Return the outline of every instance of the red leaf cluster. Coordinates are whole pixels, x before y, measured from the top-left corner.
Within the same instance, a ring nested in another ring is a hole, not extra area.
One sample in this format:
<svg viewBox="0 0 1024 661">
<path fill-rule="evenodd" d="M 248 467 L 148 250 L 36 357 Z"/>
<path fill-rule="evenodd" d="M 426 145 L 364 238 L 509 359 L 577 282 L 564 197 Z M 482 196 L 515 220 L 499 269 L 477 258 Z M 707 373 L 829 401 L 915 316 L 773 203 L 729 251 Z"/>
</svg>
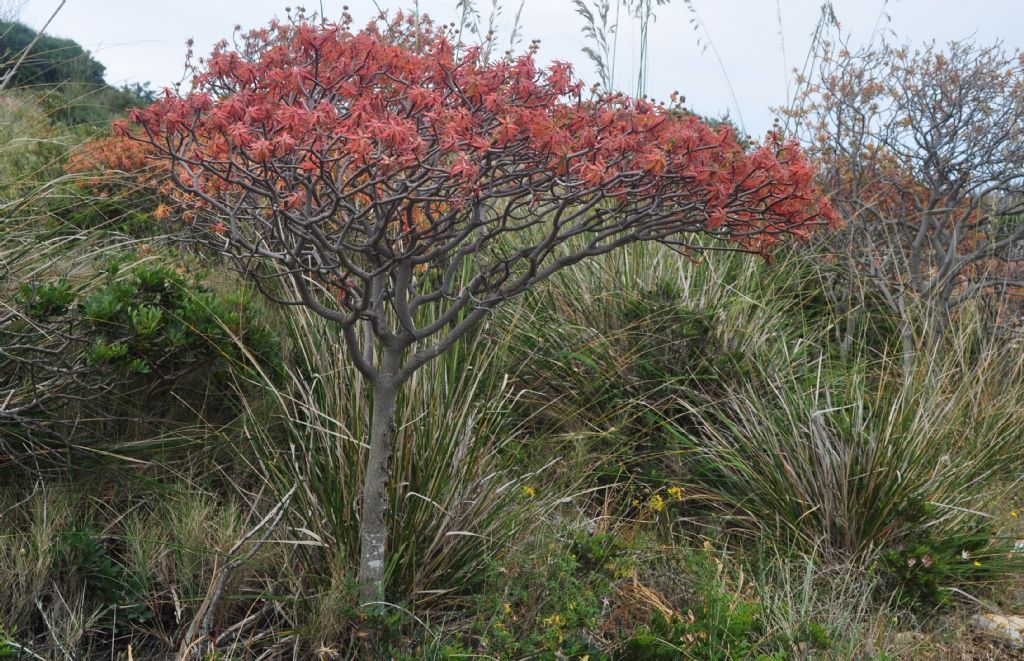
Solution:
<svg viewBox="0 0 1024 661">
<path fill-rule="evenodd" d="M 242 47 L 232 50 L 223 42 L 205 62 L 188 95 L 167 93 L 150 107 L 133 111 L 129 118 L 172 169 L 187 199 L 200 210 L 219 200 L 246 195 L 265 198 L 264 212 L 293 211 L 305 206 L 307 216 L 343 212 L 375 204 L 392 210 L 396 217 L 419 215 L 418 241 L 450 240 L 449 226 L 429 228 L 443 220 L 430 207 L 461 208 L 481 200 L 499 200 L 529 191 L 540 209 L 556 198 L 582 205 L 595 198 L 632 206 L 632 223 L 642 222 L 638 208 L 658 219 L 657 237 L 698 230 L 726 235 L 749 250 L 763 251 L 784 234 L 803 235 L 814 225 L 836 222 L 835 214 L 812 182 L 812 169 L 799 148 L 772 135 L 765 144 L 747 153 L 728 127 L 712 128 L 689 113 L 617 94 L 584 99 L 582 86 L 565 62 L 539 67 L 532 51 L 513 59 L 487 63 L 478 48 L 459 49 L 445 30 L 402 16 L 353 32 L 347 22 L 272 26 L 250 33 Z M 671 225 L 672 209 L 678 209 L 679 227 Z"/>
<path fill-rule="evenodd" d="M 71 153 L 64 167 L 66 173 L 81 176 L 75 182 L 78 187 L 97 191 L 102 194 L 109 193 L 111 188 L 115 183 L 116 176 L 127 175 L 136 182 L 148 183 L 155 174 L 152 159 L 155 151 L 145 143 L 122 136 L 113 136 L 88 142 L 78 150 Z"/>
</svg>

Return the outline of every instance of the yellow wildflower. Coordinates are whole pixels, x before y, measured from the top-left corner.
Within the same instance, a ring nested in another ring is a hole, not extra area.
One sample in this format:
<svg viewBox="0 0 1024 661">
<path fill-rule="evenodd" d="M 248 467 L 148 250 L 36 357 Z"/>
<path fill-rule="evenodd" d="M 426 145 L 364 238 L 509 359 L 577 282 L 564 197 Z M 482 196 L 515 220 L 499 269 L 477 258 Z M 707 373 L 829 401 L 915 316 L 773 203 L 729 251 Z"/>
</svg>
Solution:
<svg viewBox="0 0 1024 661">
<path fill-rule="evenodd" d="M 655 494 L 648 500 L 647 504 L 650 509 L 656 512 L 660 512 L 664 509 L 665 503 L 664 499 L 662 498 L 660 494 Z"/>
<path fill-rule="evenodd" d="M 536 489 L 529 485 L 524 485 L 522 488 L 522 493 L 528 497 L 534 497 L 536 494 Z"/>
<path fill-rule="evenodd" d="M 667 493 L 671 496 L 673 500 L 680 501 L 683 499 L 683 492 L 682 487 L 674 486 L 667 489 Z"/>
<path fill-rule="evenodd" d="M 565 621 L 560 614 L 555 614 L 543 619 L 543 624 L 548 627 L 562 627 L 565 623 Z"/>
</svg>

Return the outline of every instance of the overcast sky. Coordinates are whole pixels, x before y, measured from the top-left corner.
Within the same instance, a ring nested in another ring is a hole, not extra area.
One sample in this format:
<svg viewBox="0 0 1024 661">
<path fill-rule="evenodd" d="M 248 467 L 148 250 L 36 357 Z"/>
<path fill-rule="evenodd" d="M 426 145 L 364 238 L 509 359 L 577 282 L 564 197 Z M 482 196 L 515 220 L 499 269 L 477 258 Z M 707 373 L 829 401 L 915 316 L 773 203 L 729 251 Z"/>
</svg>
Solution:
<svg viewBox="0 0 1024 661">
<path fill-rule="evenodd" d="M 675 89 L 686 95 L 689 108 L 707 115 L 740 117 L 749 133 L 762 134 L 771 124 L 770 107 L 785 104 L 789 71 L 803 62 L 822 0 L 692 0 L 703 27 L 695 33 L 690 12 L 682 0 L 673 0 L 659 9 L 651 32 L 648 94 L 664 99 Z M 229 36 L 237 23 L 246 28 L 261 26 L 293 3 L 317 10 L 322 4 L 328 17 L 336 17 L 345 3 L 359 25 L 376 15 L 375 0 L 172 0 L 68 0 L 48 31 L 53 35 L 72 38 L 86 47 L 105 65 L 108 83 L 149 82 L 157 89 L 180 78 L 186 39 L 195 38 L 197 54 L 205 54 L 218 39 Z M 987 44 L 1000 40 L 1009 48 L 1024 48 L 1024 0 L 833 0 L 837 16 L 855 44 L 866 43 L 879 29 L 893 32 L 899 40 L 914 43 L 971 38 Z M 582 79 L 595 81 L 594 71 L 580 50 L 586 43 L 580 32 L 581 23 L 570 0 L 525 0 L 522 15 L 524 39 L 541 39 L 541 58 L 572 61 Z M 636 51 L 633 45 L 636 30 L 627 26 L 620 33 L 617 80 L 625 82 L 634 76 Z M 21 21 L 39 28 L 59 4 L 59 0 L 29 0 L 20 7 Z M 420 0 L 420 9 L 440 21 L 456 20 L 456 0 Z M 519 0 L 501 0 L 506 8 L 499 35 L 505 39 Z M 376 0 L 382 9 L 393 10 L 411 6 L 413 0 Z M 18 4 L 23 0 L 0 0 L 0 6 Z M 478 0 L 484 15 L 491 0 Z"/>
</svg>

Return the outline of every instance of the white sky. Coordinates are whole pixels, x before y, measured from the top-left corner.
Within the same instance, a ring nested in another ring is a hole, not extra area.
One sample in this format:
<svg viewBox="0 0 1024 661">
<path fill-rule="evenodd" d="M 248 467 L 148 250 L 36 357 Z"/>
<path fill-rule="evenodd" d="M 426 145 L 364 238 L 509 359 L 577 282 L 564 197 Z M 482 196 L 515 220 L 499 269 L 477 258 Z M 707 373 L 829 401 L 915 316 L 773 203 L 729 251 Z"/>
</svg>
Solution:
<svg viewBox="0 0 1024 661">
<path fill-rule="evenodd" d="M 648 93 L 662 99 L 675 89 L 686 95 L 689 108 L 704 114 L 741 116 L 748 131 L 759 136 L 771 125 L 770 107 L 785 104 L 789 69 L 802 64 L 819 11 L 821 0 L 692 0 L 706 31 L 695 32 L 684 1 L 673 0 L 659 9 L 651 31 Z M 245 28 L 260 27 L 290 4 L 318 10 L 322 4 L 329 18 L 338 17 L 342 4 L 348 4 L 358 26 L 376 15 L 374 0 L 140 0 L 69 0 L 47 32 L 78 41 L 106 66 L 107 81 L 113 84 L 150 81 L 156 90 L 181 77 L 185 39 L 194 37 L 197 55 L 204 55 L 219 38 L 229 37 L 236 23 Z M 900 40 L 916 43 L 934 39 L 940 43 L 972 37 L 986 45 L 1001 39 L 1008 48 L 1024 48 L 1024 0 L 834 0 L 836 12 L 855 45 L 867 42 L 879 24 L 895 32 Z M 578 75 L 588 82 L 596 80 L 592 67 L 579 50 L 586 43 L 580 32 L 581 21 L 569 0 L 525 0 L 522 18 L 524 40 L 541 39 L 541 60 L 559 59 L 574 62 Z M 617 79 L 628 82 L 635 70 L 634 29 L 626 28 L 620 34 Z M 43 25 L 60 0 L 29 0 L 21 9 L 21 20 L 34 28 Z M 420 10 L 441 21 L 457 20 L 455 0 L 420 0 Z M 505 39 L 519 0 L 501 0 L 505 6 L 502 35 Z M 376 0 L 384 10 L 411 6 L 413 0 Z M 483 14 L 487 13 L 491 0 L 477 0 Z M 730 81 L 737 101 L 728 90 Z"/>
</svg>

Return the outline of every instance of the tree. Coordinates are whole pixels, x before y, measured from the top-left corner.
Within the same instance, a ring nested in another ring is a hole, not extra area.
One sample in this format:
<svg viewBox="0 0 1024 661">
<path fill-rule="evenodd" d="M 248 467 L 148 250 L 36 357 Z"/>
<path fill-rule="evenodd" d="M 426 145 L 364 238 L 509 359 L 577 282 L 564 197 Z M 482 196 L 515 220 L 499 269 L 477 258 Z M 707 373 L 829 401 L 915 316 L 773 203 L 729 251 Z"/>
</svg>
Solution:
<svg viewBox="0 0 1024 661">
<path fill-rule="evenodd" d="M 47 35 L 44 31 L 64 6 L 62 1 L 41 29 L 37 32 L 18 22 L 0 19 L 0 91 L 10 88 L 23 88 L 41 92 L 40 96 L 49 115 L 71 124 L 107 122 L 125 110 L 153 102 L 153 94 L 147 84 L 136 83 L 115 88 L 104 83 L 104 67 L 76 42 Z M 15 13 L 19 7 L 16 3 L 7 10 Z M 0 4 L 0 15 L 5 11 Z"/>
<path fill-rule="evenodd" d="M 844 231 L 829 239 L 835 252 L 848 257 L 904 322 L 905 361 L 912 350 L 912 330 L 907 308 L 920 301 L 925 309 L 925 336 L 937 340 L 957 306 L 981 293 L 1024 284 L 1013 263 L 1022 260 L 1024 193 L 1024 54 L 967 43 L 951 43 L 944 52 L 931 44 L 918 51 L 886 44 L 854 52 L 825 43 L 815 81 L 805 86 L 794 113 L 800 135 L 821 166 L 821 180 L 832 202 L 847 222 Z"/>
<path fill-rule="evenodd" d="M 53 37 L 46 35 L 37 36 L 36 31 L 20 23 L 0 20 L 0 64 L 0 75 L 5 74 L 19 59 L 24 50 L 31 47 L 29 54 L 15 71 L 12 87 L 25 86 L 54 85 L 70 82 L 98 86 L 104 85 L 104 67 L 77 43 L 72 40 Z"/>
<path fill-rule="evenodd" d="M 567 266 L 637 241 L 661 241 L 691 255 L 702 249 L 692 238 L 699 233 L 733 240 L 735 249 L 762 253 L 785 234 L 801 236 L 836 217 L 812 184 L 812 169 L 796 145 L 771 136 L 768 143 L 747 154 L 727 127 L 716 131 L 683 112 L 614 94 L 586 100 L 567 63 L 538 68 L 532 50 L 519 57 L 486 64 L 476 47 L 457 58 L 450 31 L 400 15 L 352 32 L 348 16 L 339 23 L 275 23 L 247 34 L 233 50 L 223 41 L 196 73 L 190 94 L 167 93 L 148 108 L 134 111 L 121 130 L 146 144 L 167 170 L 174 200 L 198 237 L 235 261 L 265 295 L 285 305 L 304 305 L 338 325 L 351 359 L 372 389 L 372 420 L 362 492 L 359 577 L 363 604 L 383 597 L 387 534 L 384 517 L 398 393 L 415 371 L 479 324 L 491 310 Z M 296 298 L 283 298 L 278 278 L 290 278 Z"/>
</svg>

